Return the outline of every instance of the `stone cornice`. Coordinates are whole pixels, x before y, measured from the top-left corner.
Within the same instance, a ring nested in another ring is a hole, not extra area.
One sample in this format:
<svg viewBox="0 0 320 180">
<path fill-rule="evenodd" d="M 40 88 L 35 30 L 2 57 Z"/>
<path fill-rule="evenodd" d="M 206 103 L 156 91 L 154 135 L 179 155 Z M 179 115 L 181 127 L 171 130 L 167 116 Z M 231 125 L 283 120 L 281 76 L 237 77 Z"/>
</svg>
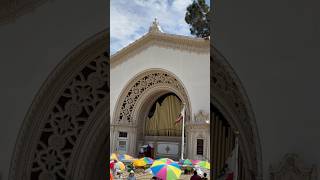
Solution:
<svg viewBox="0 0 320 180">
<path fill-rule="evenodd" d="M 166 48 L 182 50 L 196 53 L 200 54 L 205 53 L 210 54 L 210 40 L 205 40 L 201 38 L 197 38 L 179 35 L 176 35 L 158 32 L 149 32 L 137 40 L 122 49 L 115 54 L 111 56 L 111 68 L 119 64 L 127 59 L 137 54 L 143 50 L 151 46 L 157 46 Z"/>
</svg>

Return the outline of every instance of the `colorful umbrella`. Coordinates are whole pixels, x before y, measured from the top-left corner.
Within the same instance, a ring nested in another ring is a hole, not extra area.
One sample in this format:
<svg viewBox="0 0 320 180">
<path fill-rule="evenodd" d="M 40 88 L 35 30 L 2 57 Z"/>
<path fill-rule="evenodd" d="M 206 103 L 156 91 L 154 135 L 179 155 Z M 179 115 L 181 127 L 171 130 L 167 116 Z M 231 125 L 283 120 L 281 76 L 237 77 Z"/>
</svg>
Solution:
<svg viewBox="0 0 320 180">
<path fill-rule="evenodd" d="M 115 168 L 120 170 L 123 171 L 125 170 L 125 164 L 123 162 L 119 161 L 116 163 L 115 164 Z"/>
<path fill-rule="evenodd" d="M 130 162 L 136 159 L 131 156 L 126 154 L 118 154 L 117 156 L 120 161 L 130 161 Z"/>
<path fill-rule="evenodd" d="M 192 166 L 194 164 L 190 161 L 192 160 L 186 159 L 182 160 L 182 158 L 179 163 L 182 165 Z"/>
<path fill-rule="evenodd" d="M 131 156 L 127 154 L 123 154 L 113 153 L 110 155 L 110 160 L 114 160 L 126 162 L 131 162 L 136 159 Z"/>
<path fill-rule="evenodd" d="M 199 163 L 200 162 L 202 161 L 200 160 L 191 160 L 192 164 L 195 165 Z"/>
<path fill-rule="evenodd" d="M 155 160 L 159 162 L 161 162 L 167 164 L 169 164 L 175 162 L 171 159 L 167 158 L 162 158 L 160 159 Z M 155 161 L 154 161 L 154 162 L 155 162 Z"/>
<path fill-rule="evenodd" d="M 167 160 L 166 162 L 164 162 L 160 160 L 156 160 L 150 168 L 150 169 L 152 172 L 153 176 L 155 176 L 163 180 L 172 180 L 177 179 L 179 178 L 181 174 L 181 170 L 178 163 L 174 162 L 167 164 Z"/>
<path fill-rule="evenodd" d="M 147 163 L 142 159 L 144 158 L 136 160 L 133 161 L 133 165 L 136 167 L 143 167 L 147 165 Z"/>
<path fill-rule="evenodd" d="M 151 165 L 154 161 L 152 158 L 146 157 L 144 157 L 139 160 L 142 160 L 147 164 Z"/>
<path fill-rule="evenodd" d="M 112 153 L 110 156 L 110 160 L 115 160 L 119 161 L 119 160 L 116 153 Z"/>
<path fill-rule="evenodd" d="M 210 163 L 207 161 L 200 161 L 197 165 L 200 167 L 207 169 L 210 169 Z"/>
</svg>

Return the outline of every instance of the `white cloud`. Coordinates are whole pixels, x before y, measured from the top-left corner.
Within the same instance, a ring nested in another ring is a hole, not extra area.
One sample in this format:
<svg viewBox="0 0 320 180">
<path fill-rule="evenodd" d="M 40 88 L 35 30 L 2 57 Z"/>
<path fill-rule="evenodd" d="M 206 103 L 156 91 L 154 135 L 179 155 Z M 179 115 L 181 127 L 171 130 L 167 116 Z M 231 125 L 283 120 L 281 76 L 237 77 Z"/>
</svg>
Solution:
<svg viewBox="0 0 320 180">
<path fill-rule="evenodd" d="M 163 30 L 168 33 L 186 35 L 190 35 L 189 28 L 188 24 L 185 23 L 184 19 L 186 8 L 188 5 L 192 3 L 192 0 L 111 0 L 111 10 L 110 8 L 111 19 L 110 23 L 111 27 L 110 31 L 111 41 L 111 53 L 114 53 L 122 48 L 140 37 L 145 33 L 147 33 L 148 29 L 154 18 L 157 18 Z"/>
</svg>

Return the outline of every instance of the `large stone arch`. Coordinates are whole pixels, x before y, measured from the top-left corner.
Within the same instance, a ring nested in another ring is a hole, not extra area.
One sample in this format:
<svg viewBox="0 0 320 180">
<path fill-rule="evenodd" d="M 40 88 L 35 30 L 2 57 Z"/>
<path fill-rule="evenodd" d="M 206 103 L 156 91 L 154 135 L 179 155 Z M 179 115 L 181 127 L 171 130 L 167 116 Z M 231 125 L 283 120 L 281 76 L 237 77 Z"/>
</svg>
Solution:
<svg viewBox="0 0 320 180">
<path fill-rule="evenodd" d="M 173 93 L 177 95 L 182 102 L 186 104 L 186 121 L 189 121 L 192 113 L 191 102 L 187 90 L 180 79 L 173 73 L 167 70 L 158 68 L 150 68 L 152 69 L 147 69 L 139 73 L 129 80 L 122 90 L 119 95 L 114 109 L 113 116 L 111 124 L 111 136 L 114 141 L 117 139 L 114 132 L 118 131 L 120 129 L 126 129 L 132 133 L 131 140 L 130 138 L 131 143 L 129 145 L 133 151 L 128 153 L 135 154 L 136 144 L 137 137 L 141 137 L 144 130 L 144 120 L 149 109 L 154 102 L 161 96 L 167 93 Z M 143 131 L 137 131 L 136 128 L 138 127 L 142 127 Z M 111 142 L 111 147 L 115 147 L 115 142 Z"/>
<path fill-rule="evenodd" d="M 249 179 L 262 179 L 262 157 L 260 140 L 257 126 L 255 118 L 249 99 L 243 86 L 240 80 L 231 66 L 227 61 L 226 58 L 211 45 L 211 52 L 213 53 L 213 57 L 210 57 L 211 69 L 211 73 L 210 77 L 211 81 L 211 105 L 218 109 L 228 122 L 232 128 L 240 132 L 239 139 L 239 143 L 245 163 L 250 174 Z"/>
<path fill-rule="evenodd" d="M 9 179 L 19 179 L 23 180 L 34 179 L 58 180 L 59 179 L 102 179 L 105 175 L 106 170 L 104 166 L 108 156 L 106 146 L 109 142 L 108 133 L 105 132 L 109 125 L 107 118 L 109 118 L 107 107 L 109 100 L 109 87 L 108 80 L 109 56 L 107 51 L 109 48 L 109 34 L 106 30 L 93 36 L 86 40 L 68 54 L 60 63 L 49 76 L 40 89 L 32 103 L 24 120 L 17 139 L 14 152 L 12 158 Z"/>
</svg>

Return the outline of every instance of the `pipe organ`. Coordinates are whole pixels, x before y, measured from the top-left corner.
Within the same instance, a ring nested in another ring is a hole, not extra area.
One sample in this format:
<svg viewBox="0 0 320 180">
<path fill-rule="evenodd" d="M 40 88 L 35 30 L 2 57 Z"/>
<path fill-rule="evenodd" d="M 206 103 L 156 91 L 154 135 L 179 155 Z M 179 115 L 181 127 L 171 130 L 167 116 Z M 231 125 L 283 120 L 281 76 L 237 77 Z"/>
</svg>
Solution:
<svg viewBox="0 0 320 180">
<path fill-rule="evenodd" d="M 212 178 L 215 180 L 223 174 L 224 166 L 227 160 L 230 156 L 235 146 L 235 136 L 231 127 L 228 122 L 218 110 L 218 109 L 211 105 L 211 130 L 210 134 L 211 144 L 211 170 Z M 244 163 L 241 151 L 241 146 L 239 142 L 238 170 L 238 180 L 247 180 L 246 176 Z"/>
</svg>

